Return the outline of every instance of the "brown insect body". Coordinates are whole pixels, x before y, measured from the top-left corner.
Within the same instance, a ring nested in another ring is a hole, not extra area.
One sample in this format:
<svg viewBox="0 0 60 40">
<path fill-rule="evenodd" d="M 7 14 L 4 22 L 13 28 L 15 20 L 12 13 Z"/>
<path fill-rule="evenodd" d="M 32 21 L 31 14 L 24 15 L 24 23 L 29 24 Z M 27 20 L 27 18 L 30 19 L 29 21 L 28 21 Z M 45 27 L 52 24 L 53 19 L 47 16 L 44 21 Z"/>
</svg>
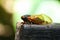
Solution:
<svg viewBox="0 0 60 40">
<path fill-rule="evenodd" d="M 29 22 L 30 23 L 42 25 L 43 24 L 48 24 L 52 23 L 52 22 L 51 18 L 46 15 L 42 14 L 38 15 L 33 15 L 27 16 L 27 15 L 22 17 L 25 17 L 23 18 L 25 21 L 25 22 Z M 27 21 L 27 20 L 28 20 L 29 21 Z"/>
</svg>

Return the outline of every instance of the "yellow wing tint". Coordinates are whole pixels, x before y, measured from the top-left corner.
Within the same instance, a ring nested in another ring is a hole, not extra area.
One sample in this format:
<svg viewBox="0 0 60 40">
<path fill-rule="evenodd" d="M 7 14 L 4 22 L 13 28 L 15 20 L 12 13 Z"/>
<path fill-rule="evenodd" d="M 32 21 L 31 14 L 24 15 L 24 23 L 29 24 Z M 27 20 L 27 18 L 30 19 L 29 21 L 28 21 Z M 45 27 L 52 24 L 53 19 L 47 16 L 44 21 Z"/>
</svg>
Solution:
<svg viewBox="0 0 60 40">
<path fill-rule="evenodd" d="M 48 16 L 44 14 L 41 14 L 37 15 L 31 15 L 29 19 L 30 21 L 36 24 L 51 24 L 52 23 L 52 19 Z"/>
<path fill-rule="evenodd" d="M 53 22 L 51 18 L 48 16 L 44 14 L 41 14 L 41 16 L 42 16 L 44 21 L 48 24 L 52 23 Z"/>
</svg>

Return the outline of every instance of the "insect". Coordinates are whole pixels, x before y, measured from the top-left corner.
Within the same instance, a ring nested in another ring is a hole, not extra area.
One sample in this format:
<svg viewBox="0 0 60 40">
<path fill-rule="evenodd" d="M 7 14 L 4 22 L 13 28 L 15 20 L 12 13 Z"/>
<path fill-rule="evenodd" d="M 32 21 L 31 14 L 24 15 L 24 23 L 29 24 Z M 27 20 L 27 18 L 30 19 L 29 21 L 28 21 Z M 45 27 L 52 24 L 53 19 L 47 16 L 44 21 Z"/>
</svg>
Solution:
<svg viewBox="0 0 60 40">
<path fill-rule="evenodd" d="M 51 24 L 52 23 L 52 19 L 48 16 L 44 14 L 39 14 L 41 15 L 25 15 L 21 17 L 24 22 L 31 24 L 31 23 L 34 24 L 44 25 L 45 24 Z"/>
</svg>

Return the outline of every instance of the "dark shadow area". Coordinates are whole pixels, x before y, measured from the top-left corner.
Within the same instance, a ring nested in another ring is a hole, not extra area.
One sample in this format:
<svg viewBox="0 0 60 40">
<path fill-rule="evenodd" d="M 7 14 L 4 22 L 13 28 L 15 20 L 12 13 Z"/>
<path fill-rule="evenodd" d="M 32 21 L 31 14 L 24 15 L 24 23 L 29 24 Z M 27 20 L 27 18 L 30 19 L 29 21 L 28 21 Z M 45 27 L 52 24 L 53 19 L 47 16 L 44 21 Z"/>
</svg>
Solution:
<svg viewBox="0 0 60 40">
<path fill-rule="evenodd" d="M 19 37 L 19 40 L 60 40 L 60 23 L 55 23 L 53 24 L 47 25 L 43 26 L 45 25 L 41 25 L 37 26 L 39 25 L 34 25 L 32 24 L 28 25 L 26 24 L 21 26 L 21 29 L 23 30 L 20 30 L 19 35 L 20 39 Z"/>
</svg>

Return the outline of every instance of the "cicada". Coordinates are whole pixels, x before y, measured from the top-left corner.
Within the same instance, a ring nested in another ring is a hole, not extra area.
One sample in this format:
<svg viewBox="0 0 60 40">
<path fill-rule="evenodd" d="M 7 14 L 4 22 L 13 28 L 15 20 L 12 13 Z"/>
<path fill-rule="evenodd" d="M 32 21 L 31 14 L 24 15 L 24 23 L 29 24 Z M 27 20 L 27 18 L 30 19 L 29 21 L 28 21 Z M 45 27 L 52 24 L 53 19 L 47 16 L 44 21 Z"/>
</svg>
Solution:
<svg viewBox="0 0 60 40">
<path fill-rule="evenodd" d="M 37 24 L 41 25 L 46 24 L 51 24 L 52 23 L 52 19 L 48 16 L 44 14 L 39 14 L 41 15 L 25 15 L 21 17 L 24 22 L 31 24 L 32 23 L 33 24 Z"/>
</svg>

